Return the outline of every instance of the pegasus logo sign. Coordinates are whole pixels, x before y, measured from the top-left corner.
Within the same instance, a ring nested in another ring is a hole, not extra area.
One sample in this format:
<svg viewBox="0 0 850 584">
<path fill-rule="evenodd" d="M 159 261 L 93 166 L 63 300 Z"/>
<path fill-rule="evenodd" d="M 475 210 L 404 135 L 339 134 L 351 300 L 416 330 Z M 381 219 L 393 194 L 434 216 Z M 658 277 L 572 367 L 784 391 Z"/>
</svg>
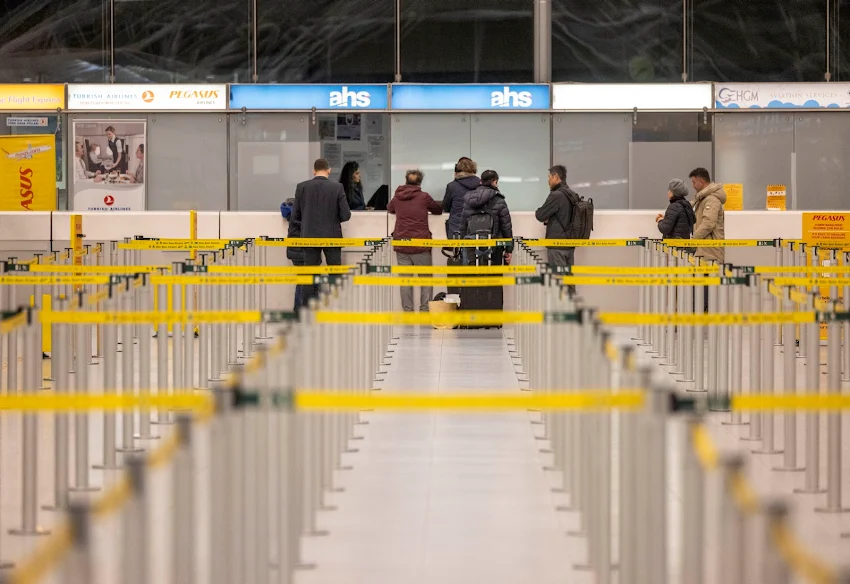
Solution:
<svg viewBox="0 0 850 584">
<path fill-rule="evenodd" d="M 502 91 L 495 91 L 491 93 L 491 106 L 496 107 L 507 108 L 511 107 L 528 108 L 532 106 L 533 100 L 531 92 L 527 91 L 518 92 L 511 90 L 509 86 L 505 86 Z"/>
<path fill-rule="evenodd" d="M 371 103 L 371 96 L 369 92 L 365 91 L 361 91 L 357 92 L 349 90 L 348 86 L 342 86 L 340 91 L 333 91 L 329 93 L 331 107 L 368 107 Z"/>
</svg>

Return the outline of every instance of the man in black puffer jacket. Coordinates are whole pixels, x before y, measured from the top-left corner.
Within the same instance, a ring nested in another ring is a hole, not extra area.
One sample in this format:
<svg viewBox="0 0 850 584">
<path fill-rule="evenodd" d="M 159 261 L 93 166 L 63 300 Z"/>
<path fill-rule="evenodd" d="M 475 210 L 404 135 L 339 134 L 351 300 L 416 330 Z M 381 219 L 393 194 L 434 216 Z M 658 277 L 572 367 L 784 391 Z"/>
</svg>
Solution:
<svg viewBox="0 0 850 584">
<path fill-rule="evenodd" d="M 578 195 L 570 189 L 566 181 L 567 170 L 563 165 L 556 165 L 549 169 L 548 183 L 550 188 L 550 193 L 543 205 L 535 213 L 536 219 L 546 225 L 546 239 L 564 239 L 570 237 L 569 230 L 572 221 L 573 211 L 573 201 L 579 201 Z M 570 267 L 574 265 L 575 247 L 548 247 L 547 251 L 548 263 L 553 266 L 564 267 Z M 575 292 L 574 287 L 570 287 L 571 292 Z"/>
<path fill-rule="evenodd" d="M 470 220 L 474 217 L 484 214 L 490 216 L 490 236 L 495 239 L 513 239 L 511 216 L 504 196 L 498 189 L 499 176 L 495 170 L 486 170 L 481 176 L 481 185 L 475 190 L 466 195 L 461 219 L 460 234 L 462 238 L 468 235 L 477 235 L 469 227 Z M 493 249 L 491 257 L 491 265 L 501 265 L 510 263 L 513 246 L 512 242 L 505 247 L 500 247 Z"/>
<path fill-rule="evenodd" d="M 469 158 L 464 157 L 459 160 L 455 167 L 455 179 L 447 185 L 442 204 L 443 211 L 450 214 L 446 222 L 446 235 L 450 240 L 459 234 L 461 225 L 461 218 L 464 206 L 464 200 L 467 194 L 475 190 L 481 183 L 477 174 L 477 164 Z"/>
<path fill-rule="evenodd" d="M 669 182 L 668 191 L 669 204 L 665 213 L 656 217 L 658 228 L 664 239 L 691 239 L 696 219 L 692 205 L 687 201 L 688 189 L 684 182 L 678 179 L 674 179 Z"/>
</svg>

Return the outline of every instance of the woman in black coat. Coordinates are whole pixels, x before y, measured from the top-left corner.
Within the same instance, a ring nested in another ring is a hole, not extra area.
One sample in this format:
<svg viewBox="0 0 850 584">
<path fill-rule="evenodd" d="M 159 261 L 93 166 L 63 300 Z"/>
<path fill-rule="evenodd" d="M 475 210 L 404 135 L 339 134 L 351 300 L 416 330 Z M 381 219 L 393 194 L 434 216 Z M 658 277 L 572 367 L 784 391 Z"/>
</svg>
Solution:
<svg viewBox="0 0 850 584">
<path fill-rule="evenodd" d="M 365 203 L 361 178 L 361 171 L 357 162 L 352 161 L 344 164 L 341 174 L 340 181 L 343 185 L 346 194 L 350 209 L 353 211 L 358 211 L 367 210 Z"/>
<path fill-rule="evenodd" d="M 669 204 L 665 213 L 656 217 L 658 228 L 664 239 L 690 239 L 696 222 L 696 218 L 692 205 L 687 201 L 688 189 L 684 182 L 678 179 L 674 179 L 669 182 L 668 193 Z"/>
</svg>

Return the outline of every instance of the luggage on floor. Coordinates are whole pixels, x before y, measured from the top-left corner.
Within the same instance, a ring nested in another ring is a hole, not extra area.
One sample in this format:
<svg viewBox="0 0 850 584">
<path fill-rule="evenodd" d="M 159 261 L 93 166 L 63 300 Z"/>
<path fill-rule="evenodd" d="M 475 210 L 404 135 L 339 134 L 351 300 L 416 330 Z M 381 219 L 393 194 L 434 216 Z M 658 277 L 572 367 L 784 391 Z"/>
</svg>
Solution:
<svg viewBox="0 0 850 584">
<path fill-rule="evenodd" d="M 486 287 L 459 287 L 461 301 L 460 310 L 503 310 L 503 286 L 490 286 Z M 503 256 L 502 250 L 488 247 L 480 248 L 464 248 L 467 252 L 466 264 L 472 266 L 501 265 Z M 466 238 L 471 239 L 491 239 L 490 235 L 484 236 L 477 234 Z M 485 277 L 481 274 L 470 273 L 468 277 Z M 489 326 L 478 327 L 473 325 L 462 328 L 494 328 Z M 499 277 L 498 274 L 486 277 Z M 494 327 L 501 328 L 501 326 Z"/>
</svg>

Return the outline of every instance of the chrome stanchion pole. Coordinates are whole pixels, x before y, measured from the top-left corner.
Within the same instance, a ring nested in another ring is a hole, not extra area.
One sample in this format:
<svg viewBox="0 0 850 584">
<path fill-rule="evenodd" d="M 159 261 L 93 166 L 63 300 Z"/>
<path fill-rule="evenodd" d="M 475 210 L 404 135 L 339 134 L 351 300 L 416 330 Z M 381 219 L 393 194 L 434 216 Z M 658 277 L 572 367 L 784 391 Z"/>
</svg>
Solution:
<svg viewBox="0 0 850 584">
<path fill-rule="evenodd" d="M 69 496 L 69 415 L 64 412 L 55 412 L 54 417 L 54 505 L 43 508 L 51 510 L 68 510 Z M 68 394 L 70 389 L 69 377 L 70 365 L 70 347 L 69 324 L 58 324 L 55 328 L 57 335 L 53 338 L 52 353 L 54 362 L 55 394 L 59 396 Z M 57 302 L 58 312 L 64 312 L 67 300 L 60 298 Z"/>
<path fill-rule="evenodd" d="M 727 387 L 727 395 L 730 399 L 743 394 L 743 325 L 735 325 L 731 327 L 731 375 Z M 738 284 L 734 284 L 731 291 L 732 299 L 731 313 L 741 314 L 744 300 L 744 289 L 742 285 Z M 742 421 L 741 411 L 732 411 L 729 425 L 744 425 L 748 423 Z"/>
<path fill-rule="evenodd" d="M 148 561 L 149 546 L 148 509 L 146 486 L 146 474 L 145 461 L 141 456 L 131 455 L 126 460 L 127 479 L 130 491 L 130 498 L 124 506 L 121 513 L 121 584 L 149 584 Z M 175 502 L 174 513 L 181 513 Z"/>
<path fill-rule="evenodd" d="M 75 414 L 74 419 L 74 485 L 69 488 L 74 492 L 89 492 L 98 491 L 99 487 L 91 486 L 89 482 L 89 420 L 90 412 L 82 411 Z M 77 324 L 75 329 L 76 345 L 78 349 L 78 361 L 74 380 L 75 394 L 84 395 L 90 391 L 88 366 L 90 357 L 90 350 L 86 348 L 91 341 L 91 326 L 87 324 Z M 77 293 L 77 303 L 80 310 L 85 312 L 86 296 L 83 291 Z"/>
<path fill-rule="evenodd" d="M 712 368 L 716 367 L 716 382 L 717 388 L 714 396 L 720 400 L 720 404 L 716 403 L 710 406 L 712 411 L 729 411 L 727 404 L 730 398 L 730 345 L 730 327 L 726 325 L 717 325 L 716 329 L 717 347 L 717 361 L 713 362 Z M 718 301 L 718 312 L 724 314 L 730 312 L 730 286 L 721 284 L 717 289 Z M 726 278 L 727 264 L 719 264 L 719 278 Z"/>
<path fill-rule="evenodd" d="M 719 327 L 715 326 L 708 326 L 708 360 L 709 366 L 707 370 L 707 387 L 709 403 L 709 409 L 714 411 L 715 405 L 719 403 L 720 394 L 719 373 L 718 361 L 720 357 L 719 350 Z M 708 288 L 709 300 L 709 312 L 712 314 L 718 314 L 720 286 L 713 286 Z M 697 306 L 697 313 L 701 307 Z M 721 407 L 720 411 L 724 411 Z"/>
<path fill-rule="evenodd" d="M 184 325 L 180 323 L 175 322 L 171 324 L 172 332 L 172 372 L 171 376 L 173 393 L 178 394 L 182 394 L 187 389 L 184 384 L 184 369 L 183 365 L 184 361 L 184 343 L 183 339 L 184 329 Z M 175 314 L 183 311 L 183 298 L 184 288 L 178 284 L 172 285 L 172 309 Z M 172 262 L 172 275 L 177 276 L 181 274 L 182 270 L 182 262 Z M 187 355 L 187 359 L 192 357 Z"/>
<path fill-rule="evenodd" d="M 842 502 L 842 418 L 843 412 L 839 410 L 831 410 L 825 414 L 827 423 L 826 476 L 826 506 L 815 510 L 822 513 L 841 513 L 847 511 Z M 840 382 L 841 372 L 841 322 L 833 319 L 827 323 L 827 383 L 829 395 L 836 396 L 843 394 Z"/>
<path fill-rule="evenodd" d="M 749 395 L 758 396 L 762 391 L 762 326 L 758 324 L 750 324 L 748 328 L 749 376 L 748 391 Z M 760 277 L 752 273 L 748 278 L 749 293 L 748 298 L 748 312 L 755 314 L 762 311 L 761 289 L 762 285 Z M 758 441 L 762 439 L 762 413 L 753 411 L 749 415 L 749 435 L 741 440 L 752 441 Z"/>
<path fill-rule="evenodd" d="M 93 574 L 92 558 L 91 510 L 87 503 L 74 502 L 69 505 L 68 514 L 71 546 L 63 568 L 62 584 L 90 584 L 94 583 Z"/>
<path fill-rule="evenodd" d="M 151 339 L 147 325 L 139 328 L 139 392 L 144 393 L 152 393 L 151 380 L 151 370 L 152 366 L 151 355 Z M 142 440 L 158 439 L 158 436 L 153 436 L 151 430 L 151 419 L 152 411 L 145 409 L 139 409 L 139 434 L 135 437 Z M 147 274 L 141 275 L 143 285 L 138 296 L 138 306 L 140 311 L 147 312 L 152 311 L 152 288 L 149 284 Z"/>
<path fill-rule="evenodd" d="M 108 324 L 104 325 L 103 344 L 104 365 L 103 370 L 103 387 L 105 391 L 113 391 L 118 387 L 117 378 L 117 325 Z M 94 469 L 112 470 L 120 468 L 117 461 L 116 450 L 116 415 L 114 411 L 103 411 L 103 465 L 94 465 Z M 108 312 L 117 312 L 118 305 L 115 296 L 115 287 L 110 283 L 108 290 L 109 296 L 105 302 L 104 310 Z"/>
<path fill-rule="evenodd" d="M 172 488 L 174 507 L 173 519 L 172 566 L 173 582 L 183 584 L 193 584 L 195 580 L 195 523 L 194 502 L 195 479 L 191 419 L 188 415 L 180 415 L 177 419 L 177 433 L 179 445 L 173 461 L 173 481 Z"/>
<path fill-rule="evenodd" d="M 762 387 L 764 395 L 773 395 L 775 391 L 775 344 L 774 335 L 777 328 L 773 325 L 764 325 L 764 339 L 761 345 L 762 377 Z M 784 451 L 775 448 L 775 414 L 769 411 L 761 415 L 763 429 L 762 438 L 762 448 L 753 452 L 757 454 L 779 454 Z M 764 287 L 763 300 L 767 313 L 775 313 L 776 299 L 770 292 L 769 283 L 763 281 L 760 285 Z M 755 382 L 751 378 L 751 383 Z"/>
<path fill-rule="evenodd" d="M 774 584 L 791 584 L 791 575 L 788 565 L 780 554 L 776 541 L 776 533 L 787 523 L 789 512 L 788 505 L 782 501 L 774 501 L 767 504 L 765 509 L 766 519 L 765 523 L 766 533 L 763 539 L 764 547 L 762 554 L 763 567 L 762 576 L 762 582 Z"/>
<path fill-rule="evenodd" d="M 705 472 L 697 455 L 695 437 L 697 429 L 702 423 L 700 416 L 692 416 L 683 427 L 686 435 L 682 443 L 683 484 L 682 495 L 682 535 L 681 550 L 682 556 L 680 581 L 695 584 L 703 584 L 705 577 Z"/>
<path fill-rule="evenodd" d="M 184 357 L 183 358 L 183 388 L 188 392 L 192 392 L 195 387 L 194 376 L 195 351 L 194 349 L 195 339 L 194 330 L 195 326 L 191 323 L 188 323 L 183 326 Z M 196 307 L 195 286 L 187 284 L 183 287 L 184 291 L 184 312 L 188 313 L 192 313 L 196 311 Z"/>
<path fill-rule="evenodd" d="M 820 465 L 820 411 L 810 411 L 805 414 L 805 460 L 806 464 L 805 479 L 805 486 L 801 489 L 795 489 L 794 493 L 807 494 L 816 494 L 825 492 L 819 485 Z M 808 395 L 815 399 L 820 393 L 820 325 L 817 318 L 809 325 L 799 325 L 801 329 L 808 328 L 805 338 L 808 345 L 805 352 L 806 357 L 806 370 L 805 383 Z M 814 295 L 810 298 L 811 310 L 815 309 Z M 838 290 L 833 286 L 832 291 L 832 297 L 835 298 Z"/>
<path fill-rule="evenodd" d="M 796 341 L 795 326 L 792 322 L 783 326 L 784 369 L 783 380 L 786 395 L 792 396 L 796 394 L 796 352 L 795 347 Z M 784 414 L 783 432 L 784 436 L 784 451 L 783 466 L 774 468 L 774 470 L 781 471 L 796 472 L 805 470 L 797 465 L 796 411 L 789 411 Z M 796 307 L 790 295 L 790 288 L 785 288 L 785 312 L 793 312 Z"/>
<path fill-rule="evenodd" d="M 169 366 L 168 343 L 168 325 L 163 320 L 156 324 L 156 335 L 157 341 L 156 345 L 157 361 L 157 392 L 161 395 L 173 395 L 173 388 L 169 386 Z M 151 284 L 157 287 L 158 308 L 157 312 L 164 314 L 168 312 L 168 304 L 167 300 L 168 290 L 168 286 L 163 284 Z M 164 407 L 160 407 L 157 412 L 157 418 L 154 423 L 159 425 L 172 424 L 168 408 Z"/>
<path fill-rule="evenodd" d="M 199 350 L 198 384 L 195 388 L 202 389 L 209 389 L 210 371 L 210 340 L 212 324 L 201 324 L 199 328 L 198 338 Z M 206 285 L 198 286 L 198 300 L 199 304 L 197 308 L 200 311 L 206 311 L 211 310 L 211 288 L 214 286 Z M 200 254 L 200 261 L 202 266 L 206 266 L 207 262 L 207 258 L 206 254 Z M 264 322 L 261 327 L 265 326 Z"/>
<path fill-rule="evenodd" d="M 38 526 L 38 435 L 39 415 L 35 413 L 24 413 L 22 417 L 21 463 L 21 527 L 9 531 L 13 535 L 44 535 L 50 532 Z M 35 396 L 38 392 L 41 379 L 41 341 L 39 332 L 41 324 L 37 310 L 31 307 L 28 311 L 28 322 L 24 335 L 25 348 L 24 361 L 24 395 Z M 0 570 L 12 566 L 6 562 L 0 561 Z"/>
<path fill-rule="evenodd" d="M 126 396 L 131 397 L 135 396 L 135 379 L 133 329 L 133 324 L 123 324 L 122 329 L 122 336 L 125 340 L 123 347 L 121 362 L 121 391 Z M 135 434 L 134 430 L 135 418 L 135 409 L 126 407 L 122 415 L 122 441 L 118 451 L 124 453 L 136 453 L 144 450 L 135 446 Z M 131 277 L 126 277 L 124 283 L 125 289 L 120 299 L 120 304 L 126 312 L 133 312 L 133 285 Z"/>
<path fill-rule="evenodd" d="M 745 523 L 743 515 L 736 502 L 733 493 L 735 486 L 735 482 L 743 476 L 744 460 L 742 456 L 738 454 L 721 457 L 720 464 L 722 478 L 720 495 L 719 516 L 718 521 L 720 537 L 718 568 L 719 566 L 721 582 L 731 584 L 744 584 L 746 577 L 745 568 L 746 550 Z"/>
</svg>

